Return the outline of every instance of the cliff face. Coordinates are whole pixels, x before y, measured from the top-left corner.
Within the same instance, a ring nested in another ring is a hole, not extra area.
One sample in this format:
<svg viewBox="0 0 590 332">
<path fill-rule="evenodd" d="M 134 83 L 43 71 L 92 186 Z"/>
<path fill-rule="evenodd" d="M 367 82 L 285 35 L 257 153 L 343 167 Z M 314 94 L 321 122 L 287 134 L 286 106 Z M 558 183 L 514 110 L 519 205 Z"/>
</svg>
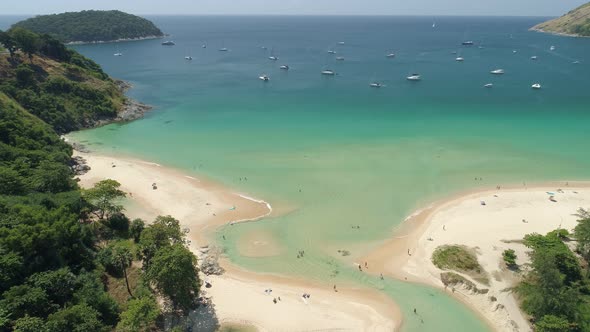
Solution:
<svg viewBox="0 0 590 332">
<path fill-rule="evenodd" d="M 541 23 L 531 28 L 532 30 L 550 33 L 561 34 L 575 36 L 590 36 L 590 3 L 581 6 L 558 18 Z"/>
</svg>

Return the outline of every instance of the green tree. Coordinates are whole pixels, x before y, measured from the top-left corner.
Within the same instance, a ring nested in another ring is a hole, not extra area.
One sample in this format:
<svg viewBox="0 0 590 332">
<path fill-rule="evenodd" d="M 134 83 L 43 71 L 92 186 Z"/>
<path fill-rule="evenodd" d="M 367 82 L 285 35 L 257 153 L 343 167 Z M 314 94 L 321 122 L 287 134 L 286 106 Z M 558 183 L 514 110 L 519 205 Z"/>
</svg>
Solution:
<svg viewBox="0 0 590 332">
<path fill-rule="evenodd" d="M 99 318 L 99 313 L 91 307 L 85 304 L 79 304 L 61 310 L 53 314 L 48 317 L 46 325 L 49 332 L 60 332 L 64 331 L 79 332 L 105 332 L 110 329 L 102 323 Z"/>
<path fill-rule="evenodd" d="M 570 324 L 566 319 L 552 315 L 544 315 L 540 320 L 535 323 L 535 332 L 570 332 L 571 328 Z"/>
<path fill-rule="evenodd" d="M 195 307 L 200 285 L 198 270 L 196 266 L 197 260 L 190 250 L 180 243 L 178 243 L 161 249 L 157 251 L 151 262 L 150 266 L 146 272 L 146 280 L 151 284 L 163 295 L 170 299 L 174 309 L 178 309 L 185 313 Z"/>
<path fill-rule="evenodd" d="M 38 35 L 28 30 L 22 29 L 24 28 L 16 28 L 10 29 L 9 33 L 18 48 L 19 48 L 26 54 L 27 54 L 31 62 L 34 54 L 39 51 L 40 44 L 40 40 Z"/>
<path fill-rule="evenodd" d="M 153 223 L 144 229 L 141 234 L 139 243 L 140 255 L 144 262 L 144 270 L 149 267 L 152 258 L 159 249 L 176 243 L 185 244 L 185 235 L 181 230 L 179 221 L 170 216 L 158 216 Z"/>
<path fill-rule="evenodd" d="M 125 246 L 119 243 L 113 247 L 113 258 L 114 262 L 119 268 L 122 272 L 124 276 L 127 290 L 130 296 L 133 297 L 133 295 L 130 287 L 128 278 L 127 274 L 127 270 L 131 265 L 133 260 L 133 256 L 129 248 Z"/>
<path fill-rule="evenodd" d="M 7 32 L 3 31 L 0 30 L 0 44 L 2 44 L 9 52 L 11 60 L 12 59 L 14 59 L 14 55 L 16 51 L 16 45 L 14 39 Z"/>
<path fill-rule="evenodd" d="M 13 329 L 14 332 L 43 332 L 47 331 L 44 320 L 38 317 L 32 317 L 28 315 L 15 321 Z"/>
<path fill-rule="evenodd" d="M 586 218 L 578 221 L 578 223 L 574 230 L 574 235 L 577 241 L 577 249 L 584 258 L 588 261 L 590 261 L 590 218 Z"/>
<path fill-rule="evenodd" d="M 117 204 L 117 200 L 126 197 L 126 193 L 120 190 L 120 183 L 114 180 L 109 179 L 103 180 L 95 184 L 93 188 L 83 191 L 83 197 L 91 204 L 93 212 L 100 220 L 104 220 L 107 217 L 123 210 L 123 205 Z"/>
<path fill-rule="evenodd" d="M 135 240 L 133 241 L 137 243 L 140 241 L 141 235 L 145 227 L 145 222 L 141 219 L 137 218 L 132 221 L 129 228 L 129 235 Z"/>
<path fill-rule="evenodd" d="M 156 320 L 160 314 L 160 310 L 158 305 L 154 298 L 149 296 L 139 298 L 130 300 L 127 304 L 127 309 L 121 313 L 121 319 L 117 326 L 117 331 L 122 332 L 149 331 L 155 327 Z"/>
<path fill-rule="evenodd" d="M 504 251 L 502 255 L 504 261 L 509 268 L 513 268 L 517 265 L 516 263 L 517 255 L 516 255 L 514 250 L 512 249 L 508 249 Z"/>
</svg>

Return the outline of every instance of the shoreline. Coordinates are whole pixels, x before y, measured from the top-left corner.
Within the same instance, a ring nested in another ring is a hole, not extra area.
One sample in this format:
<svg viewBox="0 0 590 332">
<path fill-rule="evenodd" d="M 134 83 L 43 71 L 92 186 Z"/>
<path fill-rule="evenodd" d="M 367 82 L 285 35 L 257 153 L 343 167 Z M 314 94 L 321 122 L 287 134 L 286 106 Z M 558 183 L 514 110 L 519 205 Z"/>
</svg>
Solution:
<svg viewBox="0 0 590 332">
<path fill-rule="evenodd" d="M 456 285 L 457 291 L 447 293 L 466 305 L 495 331 L 531 331 L 530 327 L 515 298 L 511 293 L 503 291 L 516 283 L 520 277 L 503 268 L 501 250 L 508 248 L 517 250 L 519 266 L 526 263 L 528 249 L 518 242 L 525 234 L 537 232 L 542 234 L 562 226 L 569 230 L 576 220 L 572 215 L 580 207 L 590 207 L 590 182 L 582 181 L 539 182 L 528 186 L 516 185 L 504 186 L 499 189 L 487 189 L 483 188 L 465 191 L 431 203 L 427 206 L 412 213 L 394 230 L 392 236 L 363 258 L 386 275 L 402 280 L 447 290 L 440 279 L 440 273 L 444 272 L 431 262 L 431 255 L 438 246 L 456 244 L 475 248 L 479 262 L 489 275 L 491 285 L 484 285 L 460 273 L 479 288 L 488 290 L 487 295 L 480 295 Z M 547 192 L 557 191 L 558 187 L 564 191 L 557 194 L 557 203 L 549 202 Z M 485 206 L 480 205 L 482 200 L 487 202 Z M 490 296 L 494 296 L 496 300 L 492 301 Z M 552 219 L 558 216 L 560 220 Z"/>
<path fill-rule="evenodd" d="M 529 29 L 529 31 L 533 31 L 535 32 L 548 34 L 562 37 L 579 38 L 590 38 L 590 36 L 585 36 L 577 34 L 573 34 L 564 32 L 548 31 L 545 30 L 541 28 L 540 28 L 533 27 Z"/>
<path fill-rule="evenodd" d="M 215 306 L 219 323 L 246 323 L 264 331 L 273 331 L 278 329 L 301 330 L 324 329 L 344 329 L 378 331 L 398 330 L 402 323 L 402 315 L 394 300 L 374 289 L 340 286 L 337 293 L 328 285 L 315 284 L 304 279 L 244 270 L 222 257 L 219 264 L 227 271 L 221 275 L 211 275 L 203 277 L 214 287 L 203 289 L 205 297 L 210 298 Z M 78 176 L 81 187 L 87 187 L 107 177 L 121 182 L 121 190 L 128 192 L 129 204 L 126 214 L 132 219 L 139 217 L 149 222 L 159 215 L 170 215 L 181 221 L 181 227 L 189 229 L 190 249 L 201 259 L 203 250 L 208 251 L 212 243 L 210 237 L 219 226 L 256 221 L 281 213 L 281 208 L 274 209 L 271 203 L 251 197 L 246 193 L 237 192 L 201 177 L 186 174 L 179 170 L 137 159 L 75 151 L 74 156 L 84 158 L 91 168 L 86 174 Z M 273 297 L 263 291 L 268 288 L 273 289 L 273 294 L 281 297 L 279 304 L 273 303 Z M 303 299 L 302 293 L 312 294 L 311 299 Z M 152 183 L 157 183 L 157 189 L 152 189 Z"/>
<path fill-rule="evenodd" d="M 74 45 L 83 45 L 104 44 L 111 43 L 130 42 L 147 40 L 158 39 L 164 38 L 166 35 L 159 36 L 153 35 L 154 36 L 149 36 L 133 38 L 123 38 L 114 40 L 106 41 L 73 41 L 65 43 L 64 44 L 69 46 Z"/>
</svg>

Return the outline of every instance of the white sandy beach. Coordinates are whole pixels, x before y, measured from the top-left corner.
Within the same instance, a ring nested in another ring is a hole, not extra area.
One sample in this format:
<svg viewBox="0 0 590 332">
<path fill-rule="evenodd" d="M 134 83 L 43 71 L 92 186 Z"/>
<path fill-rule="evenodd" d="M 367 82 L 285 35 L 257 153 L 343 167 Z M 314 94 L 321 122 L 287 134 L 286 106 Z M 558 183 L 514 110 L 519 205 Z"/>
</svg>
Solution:
<svg viewBox="0 0 590 332">
<path fill-rule="evenodd" d="M 497 331 L 531 331 L 526 318 L 519 309 L 515 298 L 511 292 L 505 290 L 515 285 L 519 275 L 506 269 L 502 259 L 502 252 L 507 249 L 516 250 L 519 265 L 528 261 L 527 248 L 519 242 L 527 234 L 536 232 L 542 234 L 560 228 L 572 230 L 577 223 L 577 217 L 573 215 L 579 207 L 590 208 L 590 189 L 587 183 L 571 183 L 566 188 L 565 183 L 530 188 L 517 188 L 483 191 L 469 194 L 433 204 L 408 218 L 402 228 L 398 231 L 393 239 L 367 257 L 369 263 L 396 277 L 444 288 L 440 278 L 441 270 L 435 267 L 431 261 L 432 254 L 437 247 L 447 244 L 459 244 L 475 249 L 480 263 L 489 275 L 490 286 L 479 284 L 473 280 L 480 289 L 490 289 L 488 294 L 475 294 L 465 289 L 456 288 L 454 295 L 487 319 L 489 324 Z M 550 192 L 554 194 L 556 202 L 549 201 Z M 498 301 L 491 301 L 492 295 Z"/>
<path fill-rule="evenodd" d="M 227 271 L 224 275 L 206 277 L 213 286 L 205 291 L 214 302 L 219 322 L 253 325 L 260 331 L 300 331 L 338 329 L 354 331 L 394 331 L 401 325 L 401 314 L 392 300 L 376 291 L 361 289 L 341 289 L 337 292 L 326 286 L 312 285 L 303 281 L 274 276 L 261 275 L 240 270 L 231 266 L 224 259 L 223 266 Z M 126 213 L 132 218 L 139 217 L 149 221 L 159 215 L 171 215 L 180 220 L 182 226 L 190 229 L 191 248 L 197 255 L 199 246 L 208 245 L 206 234 L 220 225 L 238 221 L 256 220 L 271 213 L 270 205 L 263 201 L 254 200 L 243 194 L 239 194 L 205 180 L 188 177 L 180 172 L 155 164 L 133 159 L 98 155 L 93 153 L 75 153 L 86 159 L 91 170 L 80 178 L 80 184 L 85 188 L 105 178 L 117 180 L 130 199 Z M 308 293 L 312 296 L 304 301 L 302 293 Z M 264 289 L 273 289 L 272 295 L 266 294 Z M 280 296 L 281 300 L 274 304 L 273 299 Z M 157 183 L 157 190 L 152 189 L 152 183 Z"/>
</svg>

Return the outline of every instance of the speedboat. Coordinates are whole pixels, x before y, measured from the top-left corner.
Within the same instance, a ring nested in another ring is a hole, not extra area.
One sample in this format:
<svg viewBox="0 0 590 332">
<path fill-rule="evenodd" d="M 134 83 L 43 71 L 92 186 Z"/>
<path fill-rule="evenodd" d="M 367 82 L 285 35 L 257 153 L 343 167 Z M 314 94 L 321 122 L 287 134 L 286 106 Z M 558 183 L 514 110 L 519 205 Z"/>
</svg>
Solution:
<svg viewBox="0 0 590 332">
<path fill-rule="evenodd" d="M 390 53 L 385 57 L 390 58 L 394 58 L 395 56 L 395 54 L 394 53 Z"/>
<path fill-rule="evenodd" d="M 463 62 L 464 60 L 464 58 L 462 57 L 457 57 L 455 60 L 458 62 Z"/>
<path fill-rule="evenodd" d="M 335 72 L 333 70 L 327 69 L 321 72 L 322 75 L 330 76 L 334 76 L 335 74 Z"/>
<path fill-rule="evenodd" d="M 120 52 L 116 52 L 118 53 L 114 53 L 114 56 L 122 56 L 124 55 Z"/>
<path fill-rule="evenodd" d="M 259 79 L 266 82 L 269 81 L 270 78 L 266 75 L 262 75 L 258 77 L 260 78 Z"/>
<path fill-rule="evenodd" d="M 339 45 L 343 45 L 346 43 L 343 41 L 338 42 Z"/>
<path fill-rule="evenodd" d="M 413 74 L 409 76 L 408 75 L 407 80 L 412 81 L 420 81 L 421 79 L 420 75 L 418 74 Z"/>
<path fill-rule="evenodd" d="M 192 56 L 185 56 L 185 60 L 189 61 L 193 60 Z"/>
<path fill-rule="evenodd" d="M 536 56 L 531 56 L 530 60 L 531 59 L 532 60 L 536 60 L 539 58 Z"/>
<path fill-rule="evenodd" d="M 541 89 L 541 85 L 538 83 L 536 83 L 531 86 L 533 90 L 534 89 Z"/>
<path fill-rule="evenodd" d="M 462 45 L 466 46 L 470 46 L 474 45 L 474 42 L 472 41 L 466 41 L 462 42 Z"/>
<path fill-rule="evenodd" d="M 552 51 L 554 51 L 556 49 L 555 46 L 551 46 L 550 49 Z"/>
<path fill-rule="evenodd" d="M 377 82 L 373 82 L 372 84 L 371 82 L 369 86 L 375 88 L 379 88 L 383 86 L 381 83 Z"/>
<path fill-rule="evenodd" d="M 486 88 L 492 88 L 493 86 L 493 84 L 492 83 L 488 83 L 483 86 Z"/>
<path fill-rule="evenodd" d="M 165 41 L 161 43 L 162 45 L 167 46 L 172 46 L 176 44 L 172 41 Z"/>
<path fill-rule="evenodd" d="M 267 58 L 270 60 L 275 61 L 279 60 L 277 59 L 279 58 L 275 56 L 271 56 Z"/>
<path fill-rule="evenodd" d="M 279 68 L 283 70 L 289 70 L 289 66 L 287 65 L 281 65 Z"/>
<path fill-rule="evenodd" d="M 221 48 L 217 51 L 224 52 L 228 52 L 228 49 L 224 47 L 222 48 Z"/>
<path fill-rule="evenodd" d="M 493 70 L 489 73 L 496 75 L 501 75 L 505 73 L 503 69 L 496 69 L 494 70 Z"/>
<path fill-rule="evenodd" d="M 519 51 L 516 50 L 513 50 L 512 53 L 515 54 Z"/>
<path fill-rule="evenodd" d="M 334 58 L 338 61 L 343 61 L 346 59 L 344 57 L 341 56 Z"/>
<path fill-rule="evenodd" d="M 332 50 L 328 50 L 328 53 L 331 54 L 336 54 L 336 51 Z"/>
</svg>

